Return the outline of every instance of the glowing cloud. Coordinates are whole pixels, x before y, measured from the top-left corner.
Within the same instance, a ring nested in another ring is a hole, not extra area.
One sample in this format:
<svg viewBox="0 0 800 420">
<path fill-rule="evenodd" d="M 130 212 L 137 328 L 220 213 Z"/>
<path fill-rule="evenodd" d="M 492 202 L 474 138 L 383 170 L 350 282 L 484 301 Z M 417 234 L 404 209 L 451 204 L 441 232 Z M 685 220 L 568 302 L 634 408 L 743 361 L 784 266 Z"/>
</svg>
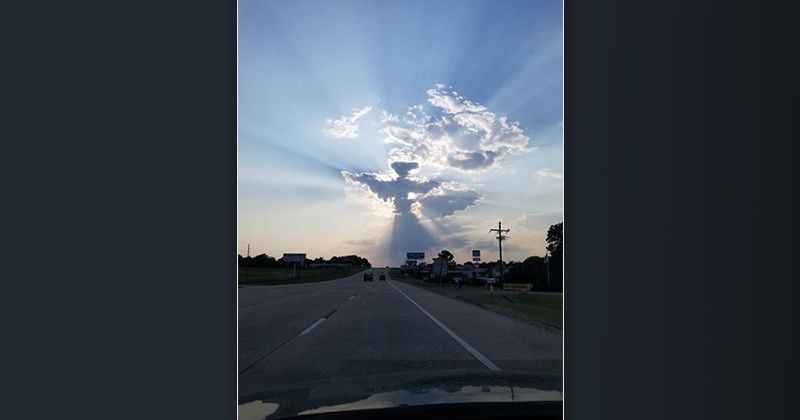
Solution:
<svg viewBox="0 0 800 420">
<path fill-rule="evenodd" d="M 468 100 L 443 84 L 437 84 L 427 91 L 427 103 L 410 106 L 402 122 L 397 117 L 385 112 L 382 121 L 384 127 L 380 130 L 385 142 L 390 145 L 388 153 L 390 161 L 416 161 L 422 166 L 430 166 L 435 169 L 454 168 L 463 171 L 473 171 L 494 168 L 503 157 L 534 150 L 528 146 L 529 138 L 517 122 L 510 121 L 504 116 L 499 116 L 482 105 Z"/>
<path fill-rule="evenodd" d="M 373 109 L 371 106 L 367 106 L 359 110 L 355 110 L 352 115 L 348 116 L 346 115 L 336 119 L 326 119 L 326 124 L 330 127 L 322 131 L 327 137 L 336 139 L 349 138 L 356 138 L 359 134 L 359 120 Z"/>
</svg>

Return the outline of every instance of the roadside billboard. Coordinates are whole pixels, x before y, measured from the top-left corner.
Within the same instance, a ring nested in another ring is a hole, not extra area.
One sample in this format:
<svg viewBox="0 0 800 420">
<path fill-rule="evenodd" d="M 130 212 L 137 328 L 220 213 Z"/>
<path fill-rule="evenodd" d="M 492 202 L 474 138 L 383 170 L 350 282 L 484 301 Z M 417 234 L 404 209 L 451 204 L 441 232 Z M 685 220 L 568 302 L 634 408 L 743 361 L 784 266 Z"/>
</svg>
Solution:
<svg viewBox="0 0 800 420">
<path fill-rule="evenodd" d="M 304 262 L 306 258 L 306 254 L 304 253 L 285 253 L 284 252 L 283 257 L 284 262 Z"/>
<path fill-rule="evenodd" d="M 425 253 L 423 252 L 407 252 L 407 260 L 424 260 L 425 258 Z"/>
</svg>

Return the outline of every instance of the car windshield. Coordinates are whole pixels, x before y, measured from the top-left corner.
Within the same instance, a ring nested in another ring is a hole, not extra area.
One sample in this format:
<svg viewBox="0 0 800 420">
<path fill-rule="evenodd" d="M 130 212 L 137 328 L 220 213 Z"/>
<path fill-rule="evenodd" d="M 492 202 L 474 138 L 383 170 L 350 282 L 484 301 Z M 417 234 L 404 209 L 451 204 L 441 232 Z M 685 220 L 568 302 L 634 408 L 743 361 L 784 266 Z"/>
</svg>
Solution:
<svg viewBox="0 0 800 420">
<path fill-rule="evenodd" d="M 562 0 L 491 3 L 473 0 L 359 2 L 355 0 L 239 0 L 238 5 L 238 369 L 239 418 L 276 418 L 319 413 L 413 406 L 454 406 L 460 403 L 494 403 L 549 402 L 562 400 L 563 224 Z"/>
</svg>

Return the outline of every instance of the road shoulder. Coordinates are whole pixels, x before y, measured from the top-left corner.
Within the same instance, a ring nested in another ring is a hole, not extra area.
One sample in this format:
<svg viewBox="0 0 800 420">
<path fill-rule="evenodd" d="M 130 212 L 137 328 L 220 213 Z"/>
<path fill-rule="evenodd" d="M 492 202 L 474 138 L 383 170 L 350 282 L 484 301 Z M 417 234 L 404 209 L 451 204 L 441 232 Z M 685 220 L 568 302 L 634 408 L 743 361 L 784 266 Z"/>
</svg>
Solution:
<svg viewBox="0 0 800 420">
<path fill-rule="evenodd" d="M 400 277 L 393 277 L 393 280 L 455 300 L 469 304 L 497 314 L 512 318 L 532 325 L 558 331 L 563 330 L 563 320 L 561 306 L 563 301 L 561 294 L 529 292 L 515 292 L 498 290 L 492 293 L 483 288 L 469 287 L 459 288 L 451 286 L 442 286 L 434 284 L 429 285 L 421 282 Z"/>
</svg>

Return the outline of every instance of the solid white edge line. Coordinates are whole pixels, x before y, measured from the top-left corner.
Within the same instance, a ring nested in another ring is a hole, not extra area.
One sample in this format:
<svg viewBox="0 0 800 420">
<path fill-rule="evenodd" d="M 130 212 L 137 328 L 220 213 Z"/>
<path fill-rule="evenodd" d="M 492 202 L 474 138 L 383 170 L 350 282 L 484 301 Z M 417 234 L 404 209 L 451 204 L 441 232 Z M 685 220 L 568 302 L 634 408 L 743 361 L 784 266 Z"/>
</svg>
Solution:
<svg viewBox="0 0 800 420">
<path fill-rule="evenodd" d="M 325 318 L 321 318 L 312 324 L 300 333 L 301 336 L 310 332 L 327 319 Z"/>
<path fill-rule="evenodd" d="M 396 286 L 394 285 L 392 281 L 386 281 L 395 289 L 404 296 L 441 328 L 452 338 L 457 342 L 474 357 L 490 370 L 495 371 L 500 371 L 501 369 L 494 364 L 487 358 L 461 338 L 455 333 L 437 319 L 418 304 L 411 298 Z"/>
</svg>

